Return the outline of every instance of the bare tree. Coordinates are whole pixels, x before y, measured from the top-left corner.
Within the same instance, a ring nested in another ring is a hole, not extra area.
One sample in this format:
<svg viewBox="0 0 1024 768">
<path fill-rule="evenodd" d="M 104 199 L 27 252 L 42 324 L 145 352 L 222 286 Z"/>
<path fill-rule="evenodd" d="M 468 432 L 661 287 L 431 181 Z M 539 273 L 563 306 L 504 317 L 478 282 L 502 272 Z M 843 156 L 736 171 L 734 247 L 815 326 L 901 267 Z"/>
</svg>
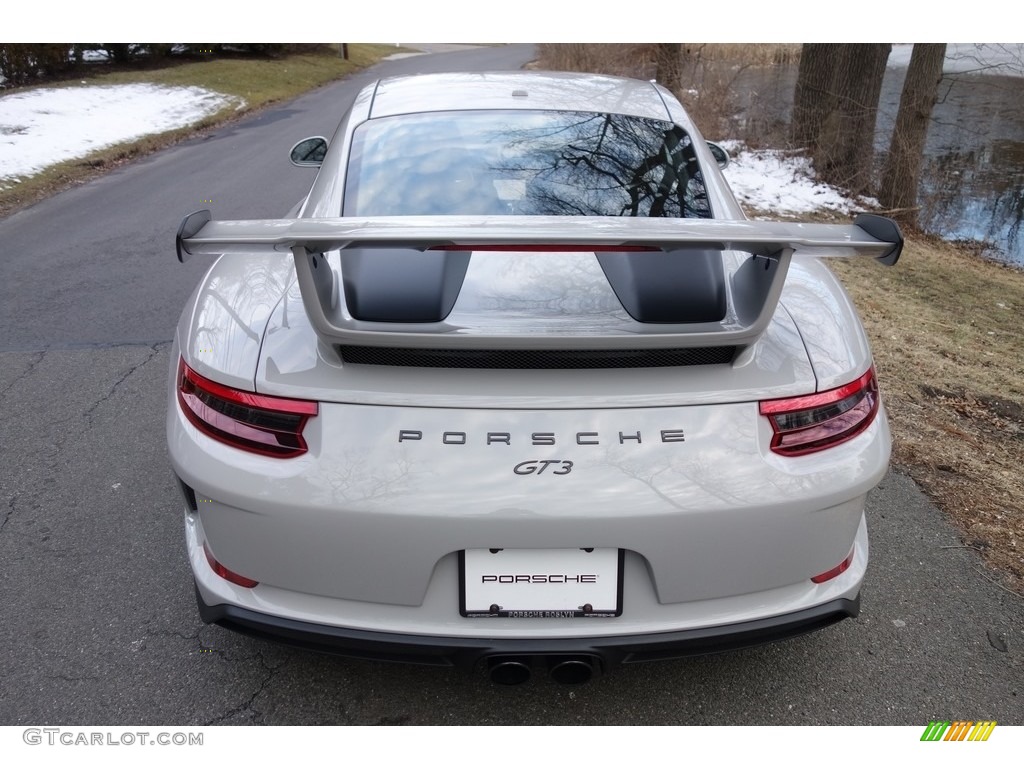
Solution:
<svg viewBox="0 0 1024 768">
<path fill-rule="evenodd" d="M 834 44 L 808 44 L 802 46 L 794 99 L 793 117 L 791 127 L 791 140 L 795 145 L 808 148 L 813 152 L 816 147 L 823 120 L 835 100 L 834 79 L 841 46 Z"/>
<path fill-rule="evenodd" d="M 810 150 L 818 173 L 826 181 L 846 188 L 855 195 L 869 193 L 874 129 L 885 66 L 891 49 L 891 44 L 804 44 L 795 95 L 791 139 L 797 144 Z"/>
<path fill-rule="evenodd" d="M 854 195 L 868 194 L 871 190 L 871 170 L 873 154 L 873 140 L 882 81 L 892 44 L 849 44 L 841 47 L 834 80 L 835 99 L 822 121 L 814 157 L 815 168 L 821 177 L 830 183 L 847 188 Z"/>
<path fill-rule="evenodd" d="M 657 82 L 676 94 L 681 88 L 682 43 L 658 43 L 656 49 Z"/>
<path fill-rule="evenodd" d="M 879 199 L 882 204 L 894 210 L 892 214 L 908 225 L 917 225 L 916 201 L 924 147 L 931 115 L 937 96 L 947 44 L 928 44 L 916 43 L 913 48 L 910 62 L 903 88 L 890 148 L 884 165 Z"/>
</svg>

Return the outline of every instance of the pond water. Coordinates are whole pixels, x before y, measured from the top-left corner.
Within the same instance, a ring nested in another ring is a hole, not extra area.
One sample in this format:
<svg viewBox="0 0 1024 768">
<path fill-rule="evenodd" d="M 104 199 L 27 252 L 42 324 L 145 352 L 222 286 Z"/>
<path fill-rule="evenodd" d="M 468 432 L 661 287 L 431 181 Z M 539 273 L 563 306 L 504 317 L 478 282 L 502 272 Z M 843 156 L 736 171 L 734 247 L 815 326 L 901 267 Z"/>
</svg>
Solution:
<svg viewBox="0 0 1024 768">
<path fill-rule="evenodd" d="M 927 230 L 950 240 L 981 240 L 994 246 L 990 256 L 1024 266 L 1024 78 L 993 74 L 951 73 L 943 77 L 928 134 L 919 197 L 921 225 Z M 789 65 L 747 70 L 736 76 L 733 87 L 740 109 L 741 131 L 749 136 L 780 136 L 790 118 L 797 67 Z M 884 79 L 875 136 L 876 161 L 880 168 L 881 154 L 887 150 L 907 69 L 890 65 Z"/>
</svg>

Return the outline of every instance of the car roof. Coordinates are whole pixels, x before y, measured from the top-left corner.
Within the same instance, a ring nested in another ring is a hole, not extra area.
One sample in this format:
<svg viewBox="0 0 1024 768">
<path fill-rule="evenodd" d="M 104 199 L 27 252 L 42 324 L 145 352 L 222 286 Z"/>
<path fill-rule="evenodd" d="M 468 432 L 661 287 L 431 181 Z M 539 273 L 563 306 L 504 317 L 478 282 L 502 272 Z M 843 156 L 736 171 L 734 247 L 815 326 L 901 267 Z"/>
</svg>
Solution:
<svg viewBox="0 0 1024 768">
<path fill-rule="evenodd" d="M 651 82 L 591 74 L 540 72 L 494 72 L 490 73 L 445 73 L 386 78 L 377 84 L 369 116 L 373 118 L 412 113 L 476 109 L 519 109 L 581 111 L 634 115 L 662 120 L 671 120 L 671 116 L 657 88 Z"/>
</svg>

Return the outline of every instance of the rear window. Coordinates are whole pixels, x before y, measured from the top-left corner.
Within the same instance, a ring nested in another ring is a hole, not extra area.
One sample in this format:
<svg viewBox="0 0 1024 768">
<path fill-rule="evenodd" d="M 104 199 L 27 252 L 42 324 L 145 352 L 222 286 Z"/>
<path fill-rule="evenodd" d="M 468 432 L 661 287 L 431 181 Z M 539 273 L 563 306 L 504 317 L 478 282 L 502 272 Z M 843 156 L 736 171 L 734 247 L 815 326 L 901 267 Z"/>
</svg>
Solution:
<svg viewBox="0 0 1024 768">
<path fill-rule="evenodd" d="M 464 111 L 403 115 L 371 120 L 358 127 L 353 138 L 343 214 L 349 216 L 427 215 L 575 215 L 710 218 L 706 191 L 690 138 L 681 128 L 669 122 L 623 115 L 569 112 L 489 111 Z"/>
</svg>

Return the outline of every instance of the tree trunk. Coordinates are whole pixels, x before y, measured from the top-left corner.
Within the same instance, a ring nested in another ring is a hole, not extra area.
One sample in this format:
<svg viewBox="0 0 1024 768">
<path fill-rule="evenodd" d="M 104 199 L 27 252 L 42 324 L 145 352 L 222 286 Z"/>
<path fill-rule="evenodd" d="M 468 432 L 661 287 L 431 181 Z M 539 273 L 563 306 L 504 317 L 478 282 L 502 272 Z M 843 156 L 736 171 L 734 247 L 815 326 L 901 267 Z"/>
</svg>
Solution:
<svg viewBox="0 0 1024 768">
<path fill-rule="evenodd" d="M 657 69 L 656 78 L 659 83 L 674 93 L 678 93 L 681 83 L 682 49 L 682 43 L 657 43 L 656 63 Z"/>
<path fill-rule="evenodd" d="M 874 132 L 879 98 L 887 60 L 891 49 L 891 44 L 849 44 L 841 46 L 834 81 L 835 100 L 822 122 L 814 158 L 815 169 L 823 180 L 835 185 L 845 187 L 855 196 L 870 193 Z"/>
<path fill-rule="evenodd" d="M 892 214 L 904 223 L 913 226 L 917 224 L 916 206 L 918 186 L 926 136 L 942 73 L 946 44 L 929 44 L 915 43 L 902 92 L 895 126 L 888 154 L 884 165 L 879 201 L 888 208 L 899 209 Z"/>
<path fill-rule="evenodd" d="M 791 139 L 794 145 L 807 148 L 813 151 L 816 147 L 823 119 L 831 108 L 836 98 L 833 82 L 841 46 L 836 44 L 805 44 L 802 47 L 794 98 L 793 116 L 791 126 Z"/>
</svg>

